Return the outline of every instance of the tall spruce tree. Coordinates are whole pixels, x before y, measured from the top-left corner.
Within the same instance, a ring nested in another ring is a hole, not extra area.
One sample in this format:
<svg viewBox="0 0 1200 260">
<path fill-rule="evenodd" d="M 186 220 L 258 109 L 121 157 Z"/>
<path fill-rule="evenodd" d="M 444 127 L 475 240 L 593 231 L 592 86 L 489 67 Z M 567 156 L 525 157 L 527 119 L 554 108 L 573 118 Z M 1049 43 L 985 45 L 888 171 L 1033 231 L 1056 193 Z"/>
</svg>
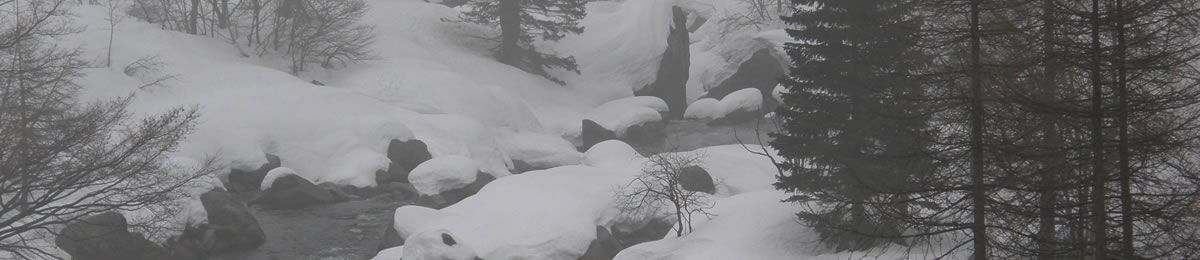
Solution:
<svg viewBox="0 0 1200 260">
<path fill-rule="evenodd" d="M 585 6 L 588 0 L 477 0 L 469 4 L 469 8 L 464 14 L 465 21 L 492 26 L 498 25 L 501 31 L 499 45 L 495 50 L 497 59 L 501 62 L 546 78 L 561 85 L 566 83 L 550 75 L 547 70 L 558 68 L 579 73 L 574 57 L 563 57 L 537 50 L 532 43 L 536 40 L 558 41 L 570 33 L 577 34 L 582 32 L 584 28 L 577 23 L 585 16 Z"/>
<path fill-rule="evenodd" d="M 780 166 L 785 173 L 776 184 L 777 188 L 796 194 L 788 200 L 818 204 L 798 214 L 801 220 L 817 228 L 824 240 L 838 250 L 856 250 L 876 246 L 890 238 L 900 238 L 900 227 L 883 212 L 906 212 L 908 199 L 903 194 L 910 193 L 913 181 L 935 171 L 933 161 L 929 156 L 929 143 L 934 132 L 928 127 L 929 116 L 922 109 L 924 92 L 921 77 L 915 76 L 931 62 L 917 47 L 922 23 L 915 15 L 915 2 L 910 0 L 800 0 L 793 3 L 814 7 L 800 9 L 783 20 L 797 28 L 787 31 L 797 42 L 787 44 L 787 51 L 792 59 L 791 74 L 781 81 L 787 90 L 777 114 L 782 118 L 783 126 L 771 143 L 784 159 Z"/>
</svg>

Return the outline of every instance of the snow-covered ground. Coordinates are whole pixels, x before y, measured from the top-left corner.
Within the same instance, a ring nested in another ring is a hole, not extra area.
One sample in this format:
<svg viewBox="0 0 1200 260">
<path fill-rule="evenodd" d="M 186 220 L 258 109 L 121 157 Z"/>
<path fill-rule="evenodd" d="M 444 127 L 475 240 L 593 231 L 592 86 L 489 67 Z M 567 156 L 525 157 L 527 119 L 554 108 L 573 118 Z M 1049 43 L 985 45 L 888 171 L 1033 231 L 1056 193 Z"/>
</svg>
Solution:
<svg viewBox="0 0 1200 260">
<path fill-rule="evenodd" d="M 408 240 L 406 246 L 382 251 L 378 259 L 427 259 L 431 256 L 480 257 L 487 259 L 577 259 L 597 236 L 595 226 L 627 230 L 661 216 L 631 216 L 620 211 L 614 195 L 641 171 L 646 159 L 623 141 L 604 141 L 581 154 L 568 139 L 579 136 L 582 119 L 591 119 L 619 133 L 630 126 L 660 120 L 667 103 L 653 97 L 630 97 L 634 90 L 653 82 L 670 27 L 671 6 L 679 6 L 696 15 L 718 21 L 740 6 L 738 0 L 629 0 L 622 2 L 595 1 L 588 4 L 589 15 L 581 22 L 588 30 L 558 42 L 538 45 L 577 57 L 582 73 L 554 72 L 569 84 L 562 86 L 492 60 L 491 46 L 477 36 L 495 34 L 492 29 L 458 22 L 459 10 L 420 0 L 367 0 L 371 10 L 362 22 L 376 27 L 375 59 L 343 68 L 291 75 L 276 61 L 251 56 L 221 39 L 163 30 L 158 26 L 130 19 L 118 25 L 113 45 L 113 66 L 88 69 L 81 83 L 86 101 L 134 95 L 130 112 L 141 115 L 155 114 L 177 106 L 194 107 L 202 114 L 196 130 L 174 155 L 178 161 L 197 162 L 213 157 L 224 168 L 253 169 L 267 161 L 265 154 L 279 155 L 285 168 L 269 172 L 264 190 L 274 177 L 292 173 L 318 183 L 333 183 L 363 187 L 376 185 L 375 171 L 388 169 L 387 145 L 392 139 L 425 141 L 434 159 L 418 166 L 408 178 L 422 194 L 434 194 L 472 182 L 479 171 L 498 177 L 475 195 L 440 210 L 410 206 L 396 209 L 394 228 Z M 780 202 L 784 195 L 771 189 L 777 172 L 770 160 L 754 152 L 774 153 L 759 145 L 726 145 L 701 148 L 694 152 L 705 155 L 701 166 L 711 174 L 717 186 L 715 218 L 700 223 L 693 234 L 639 245 L 620 253 L 619 259 L 794 259 L 821 255 L 820 250 L 794 245 L 812 245 L 812 231 L 794 222 L 795 204 Z M 726 34 L 716 22 L 708 22 L 693 33 L 691 73 L 687 88 L 690 102 L 731 74 L 758 49 L 779 47 L 781 31 L 771 27 Z M 86 30 L 62 38 L 60 44 L 81 47 L 86 58 L 100 60 L 109 44 L 105 9 L 83 4 L 74 10 Z M 761 107 L 762 95 L 753 88 L 718 99 L 694 101 L 688 117 L 713 118 L 735 111 Z M 148 75 L 125 75 L 122 66 L 151 55 L 162 61 L 161 76 L 176 75 L 163 86 L 141 89 Z M 515 160 L 544 169 L 512 175 Z M 444 236 L 452 237 L 457 243 L 448 247 Z M 326 86 L 310 84 L 316 78 Z"/>
</svg>

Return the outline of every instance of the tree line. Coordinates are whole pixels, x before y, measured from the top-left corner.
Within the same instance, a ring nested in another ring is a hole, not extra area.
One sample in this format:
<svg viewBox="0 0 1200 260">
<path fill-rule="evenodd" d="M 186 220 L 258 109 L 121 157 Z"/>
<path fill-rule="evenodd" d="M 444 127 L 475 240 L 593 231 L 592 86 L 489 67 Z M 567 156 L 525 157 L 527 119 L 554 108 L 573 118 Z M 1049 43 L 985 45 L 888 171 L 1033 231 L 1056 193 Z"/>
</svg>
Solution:
<svg viewBox="0 0 1200 260">
<path fill-rule="evenodd" d="M 1197 70 L 1199 1 L 1187 0 L 793 0 L 796 12 L 782 18 L 793 27 L 787 31 L 796 40 L 785 47 L 792 60 L 790 74 L 780 81 L 787 88 L 777 118 L 782 127 L 771 144 L 780 152 L 782 173 L 776 187 L 794 194 L 789 201 L 808 202 L 798 218 L 816 228 L 827 245 L 838 250 L 864 250 L 890 245 L 937 244 L 946 255 L 968 250 L 974 259 L 1000 258 L 1037 259 L 1080 258 L 1103 259 L 1175 258 L 1194 255 L 1200 247 L 1197 227 L 1200 187 L 1196 165 L 1200 90 Z"/>
</svg>

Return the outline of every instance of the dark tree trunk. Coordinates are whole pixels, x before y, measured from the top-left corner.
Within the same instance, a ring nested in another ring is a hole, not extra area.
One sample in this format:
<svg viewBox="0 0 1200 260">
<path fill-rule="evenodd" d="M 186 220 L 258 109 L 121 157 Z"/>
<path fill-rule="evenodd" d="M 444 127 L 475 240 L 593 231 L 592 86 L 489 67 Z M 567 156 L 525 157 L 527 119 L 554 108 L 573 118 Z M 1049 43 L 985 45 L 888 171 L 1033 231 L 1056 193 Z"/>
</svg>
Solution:
<svg viewBox="0 0 1200 260">
<path fill-rule="evenodd" d="M 521 37 L 524 33 L 521 27 L 521 4 L 523 0 L 500 0 L 498 13 L 502 35 L 500 49 L 498 53 L 498 58 L 500 62 L 516 67 L 524 69 L 526 65 L 521 63 L 522 47 L 519 45 Z"/>
<path fill-rule="evenodd" d="M 1128 119 L 1128 93 L 1126 57 L 1127 53 L 1127 47 L 1125 31 L 1126 23 L 1124 15 L 1124 0 L 1115 0 L 1115 22 L 1117 51 L 1115 64 L 1118 70 L 1117 81 L 1117 87 L 1118 109 L 1117 113 L 1118 137 L 1118 165 L 1120 188 L 1120 200 L 1122 221 L 1121 226 L 1122 231 L 1121 248 L 1121 255 L 1127 259 L 1134 259 L 1133 217 L 1132 208 L 1131 182 L 1132 174 L 1130 167 L 1130 155 L 1128 137 L 1129 124 Z"/>
<path fill-rule="evenodd" d="M 191 4 L 190 9 L 191 7 L 188 17 L 188 33 L 193 34 L 198 34 L 198 22 L 199 16 L 200 0 L 191 0 Z"/>
<path fill-rule="evenodd" d="M 1057 253 L 1055 237 L 1057 232 L 1056 228 L 1057 192 L 1062 175 L 1064 159 L 1061 150 L 1063 146 L 1063 141 L 1058 124 L 1059 116 L 1052 112 L 1044 115 L 1041 124 L 1041 128 L 1047 148 L 1044 156 L 1048 156 L 1044 163 L 1040 184 L 1040 196 L 1038 204 L 1039 220 L 1039 229 L 1037 234 L 1038 252 L 1038 259 L 1053 259 Z M 1053 9 L 1054 0 L 1043 0 L 1042 14 L 1043 26 L 1042 30 L 1043 56 L 1043 74 L 1040 87 L 1043 105 L 1053 105 L 1058 103 L 1057 78 L 1059 71 L 1058 55 L 1054 42 L 1054 36 L 1057 29 L 1057 23 Z"/>
<path fill-rule="evenodd" d="M 970 105 L 970 138 L 969 142 L 971 158 L 970 170 L 971 188 L 973 222 L 971 226 L 971 231 L 973 239 L 973 259 L 983 260 L 988 258 L 988 237 L 986 231 L 986 193 L 984 183 L 984 157 L 983 144 L 984 116 L 981 56 L 980 21 L 980 0 L 970 0 L 970 36 L 970 86 L 971 90 Z"/>
<path fill-rule="evenodd" d="M 1091 82 L 1091 127 L 1092 171 L 1091 212 L 1094 249 L 1093 259 L 1107 259 L 1107 241 L 1106 191 L 1107 173 L 1105 169 L 1105 164 L 1103 126 L 1103 81 L 1101 62 L 1101 36 L 1100 5 L 1099 0 L 1092 0 L 1091 21 L 1091 35 L 1090 64 Z"/>
</svg>

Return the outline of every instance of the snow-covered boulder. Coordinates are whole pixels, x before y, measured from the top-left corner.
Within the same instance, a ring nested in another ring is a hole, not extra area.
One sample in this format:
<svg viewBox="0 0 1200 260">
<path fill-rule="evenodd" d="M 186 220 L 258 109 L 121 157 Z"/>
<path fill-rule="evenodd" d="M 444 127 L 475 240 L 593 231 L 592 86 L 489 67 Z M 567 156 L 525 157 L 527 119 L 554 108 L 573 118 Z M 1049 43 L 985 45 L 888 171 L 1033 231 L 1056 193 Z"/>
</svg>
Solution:
<svg viewBox="0 0 1200 260">
<path fill-rule="evenodd" d="M 732 123 L 748 121 L 755 119 L 764 113 L 763 108 L 763 98 L 762 93 L 759 89 L 751 88 L 746 88 L 727 94 L 723 99 L 703 98 L 692 103 L 685 114 L 685 118 L 690 119 L 711 119 L 718 122 L 728 123 Z"/>
<path fill-rule="evenodd" d="M 620 185 L 626 182 L 633 173 L 623 173 L 615 170 L 584 166 L 565 166 L 544 170 L 534 171 L 499 179 L 485 187 L 478 194 L 439 211 L 440 216 L 426 224 L 416 236 L 436 230 L 450 230 L 457 241 L 472 248 L 484 259 L 576 259 L 585 254 L 588 247 L 597 237 L 596 226 L 611 226 L 616 224 L 618 211 L 614 204 L 613 192 Z M 427 246 L 444 247 L 438 244 L 420 245 L 406 241 L 405 250 L 441 250 L 423 248 Z"/>
<path fill-rule="evenodd" d="M 596 144 L 604 141 L 616 139 L 617 137 L 615 133 L 592 120 L 584 119 L 582 123 L 581 139 L 582 143 L 581 150 L 588 150 Z"/>
<path fill-rule="evenodd" d="M 720 100 L 712 98 L 703 98 L 698 100 L 697 100 L 688 106 L 684 116 L 685 119 L 707 119 L 718 118 L 717 114 L 719 110 Z"/>
<path fill-rule="evenodd" d="M 708 193 L 713 195 L 716 191 L 715 185 L 709 173 L 699 166 L 689 166 L 681 170 L 679 180 L 681 187 L 685 190 Z"/>
<path fill-rule="evenodd" d="M 338 200 L 331 191 L 325 188 L 318 186 L 312 182 L 302 177 L 290 168 L 281 167 L 273 170 L 267 174 L 268 179 L 264 179 L 264 183 L 260 184 L 263 190 L 259 196 L 250 203 L 272 208 L 287 209 L 299 208 L 326 203 L 333 202 Z"/>
<path fill-rule="evenodd" d="M 452 155 L 435 158 L 420 164 L 409 174 L 408 179 L 421 195 L 435 195 L 450 190 L 462 188 L 474 182 L 480 169 L 478 165 L 473 159 L 457 155 Z"/>
<path fill-rule="evenodd" d="M 370 259 L 372 260 L 399 260 L 403 258 L 404 254 L 404 246 L 396 246 L 398 247 L 393 247 L 381 250 L 377 255 Z"/>
<path fill-rule="evenodd" d="M 560 166 L 581 164 L 583 160 L 583 154 L 577 151 L 571 143 L 559 137 L 530 132 L 519 132 L 503 135 L 497 141 L 513 161 L 514 172 L 523 172 L 534 170 L 546 169 Z"/>
<path fill-rule="evenodd" d="M 639 164 L 644 160 L 641 155 L 627 143 L 617 140 L 611 140 L 599 143 L 587 150 L 584 154 L 588 165 L 596 167 L 626 167 Z M 626 168 L 626 170 L 637 171 L 641 169 L 632 169 Z"/>
<path fill-rule="evenodd" d="M 479 258 L 478 254 L 469 246 L 458 241 L 450 231 L 442 229 L 435 229 L 421 232 L 408 237 L 403 254 L 403 259 L 430 259 L 453 260 L 475 260 Z"/>
<path fill-rule="evenodd" d="M 235 192 L 255 191 L 258 190 L 268 172 L 281 166 L 281 161 L 278 156 L 271 154 L 265 154 L 267 162 L 252 170 L 241 169 L 235 168 L 231 170 L 228 176 L 228 190 Z"/>
</svg>

